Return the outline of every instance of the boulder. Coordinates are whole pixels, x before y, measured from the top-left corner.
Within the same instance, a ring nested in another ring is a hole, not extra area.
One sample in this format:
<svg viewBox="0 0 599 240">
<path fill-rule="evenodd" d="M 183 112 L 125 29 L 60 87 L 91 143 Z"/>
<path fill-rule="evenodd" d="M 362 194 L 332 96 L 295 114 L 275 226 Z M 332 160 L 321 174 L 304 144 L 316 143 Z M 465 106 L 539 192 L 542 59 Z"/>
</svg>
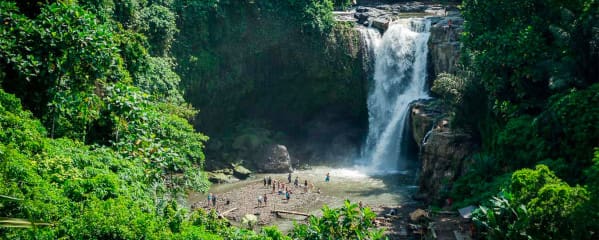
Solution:
<svg viewBox="0 0 599 240">
<path fill-rule="evenodd" d="M 250 176 L 252 172 L 246 168 L 240 165 L 235 165 L 237 166 L 233 166 L 233 174 L 236 178 L 241 179 L 241 180 L 246 179 Z"/>
<path fill-rule="evenodd" d="M 425 219 L 429 217 L 427 212 L 424 210 L 420 209 L 416 209 L 416 210 L 410 213 L 410 220 L 413 222 L 418 222 L 423 219 Z"/>
<path fill-rule="evenodd" d="M 354 15 L 355 18 L 357 19 L 358 23 L 363 24 L 361 23 L 367 22 L 370 16 L 371 15 L 367 12 L 356 12 Z"/>
<path fill-rule="evenodd" d="M 232 179 L 230 175 L 227 175 L 223 173 L 207 172 L 208 180 L 213 183 L 230 183 L 234 181 L 234 179 Z"/>
<path fill-rule="evenodd" d="M 389 12 L 382 11 L 378 9 L 365 7 L 362 7 L 354 13 L 354 18 L 356 18 L 358 23 L 360 24 L 364 24 L 366 22 L 372 22 L 372 19 L 377 18 L 390 15 L 389 14 Z"/>
<path fill-rule="evenodd" d="M 372 20 L 372 22 L 371 26 L 378 29 L 382 32 L 386 31 L 388 28 L 391 21 L 386 17 L 380 17 Z"/>
<path fill-rule="evenodd" d="M 356 12 L 360 13 L 369 12 L 370 10 L 370 8 L 361 6 L 360 6 L 356 8 Z"/>
<path fill-rule="evenodd" d="M 262 149 L 258 157 L 254 161 L 256 169 L 260 172 L 269 173 L 287 173 L 292 172 L 291 158 L 286 146 L 277 144 L 268 145 Z"/>
<path fill-rule="evenodd" d="M 436 16 L 431 16 L 426 18 L 431 22 L 431 26 L 433 26 L 445 18 L 437 16 Z"/>
<path fill-rule="evenodd" d="M 413 140 L 417 143 L 419 148 L 422 148 L 422 144 L 425 137 L 427 133 L 431 131 L 434 124 L 442 117 L 446 114 L 443 110 L 439 100 L 418 100 L 410 104 L 410 120 Z"/>
<path fill-rule="evenodd" d="M 221 169 L 220 169 L 212 171 L 214 173 L 221 173 L 227 175 L 233 175 L 233 169 L 229 168 L 223 168 Z"/>
<path fill-rule="evenodd" d="M 379 5 L 374 8 L 385 11 L 391 11 L 394 9 L 389 5 Z"/>
<path fill-rule="evenodd" d="M 429 8 L 429 6 L 421 4 L 416 4 L 409 4 L 401 5 L 398 9 L 402 12 L 408 12 L 412 13 L 419 12 L 423 12 Z"/>
</svg>

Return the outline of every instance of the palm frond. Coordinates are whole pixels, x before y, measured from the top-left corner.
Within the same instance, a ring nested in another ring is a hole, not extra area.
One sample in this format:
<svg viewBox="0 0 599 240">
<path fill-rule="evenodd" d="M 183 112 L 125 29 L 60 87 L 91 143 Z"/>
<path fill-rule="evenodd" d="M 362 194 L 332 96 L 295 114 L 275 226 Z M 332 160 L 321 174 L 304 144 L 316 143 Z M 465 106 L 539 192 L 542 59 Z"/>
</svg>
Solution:
<svg viewBox="0 0 599 240">
<path fill-rule="evenodd" d="M 16 218 L 0 217 L 0 227 L 11 228 L 30 228 L 34 226 L 53 226 L 53 224 L 48 223 L 32 222 L 25 219 Z"/>
</svg>

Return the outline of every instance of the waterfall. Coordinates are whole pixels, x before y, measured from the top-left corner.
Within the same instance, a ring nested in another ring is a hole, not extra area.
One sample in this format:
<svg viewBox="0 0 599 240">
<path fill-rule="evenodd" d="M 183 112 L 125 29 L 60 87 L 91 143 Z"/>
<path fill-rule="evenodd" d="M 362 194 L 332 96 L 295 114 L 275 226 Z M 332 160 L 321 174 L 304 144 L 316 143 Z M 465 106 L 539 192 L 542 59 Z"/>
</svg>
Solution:
<svg viewBox="0 0 599 240">
<path fill-rule="evenodd" d="M 375 30 L 371 29 L 360 30 L 365 40 L 367 47 L 371 49 L 374 54 L 374 72 L 367 102 L 369 117 L 369 126 L 367 139 L 363 148 L 361 164 L 366 164 L 368 170 L 375 172 L 386 171 L 405 170 L 407 153 L 406 142 L 402 141 L 406 138 L 409 104 L 418 99 L 429 98 L 426 89 L 426 72 L 428 48 L 427 44 L 429 36 L 430 21 L 426 19 L 402 19 L 390 26 L 382 37 Z"/>
<path fill-rule="evenodd" d="M 363 66 L 364 72 L 370 75 L 373 71 L 375 55 L 375 49 L 377 49 L 381 41 L 381 35 L 379 31 L 373 28 L 361 27 L 361 25 L 358 29 L 361 33 L 363 45 L 362 44 L 363 60 Z"/>
</svg>

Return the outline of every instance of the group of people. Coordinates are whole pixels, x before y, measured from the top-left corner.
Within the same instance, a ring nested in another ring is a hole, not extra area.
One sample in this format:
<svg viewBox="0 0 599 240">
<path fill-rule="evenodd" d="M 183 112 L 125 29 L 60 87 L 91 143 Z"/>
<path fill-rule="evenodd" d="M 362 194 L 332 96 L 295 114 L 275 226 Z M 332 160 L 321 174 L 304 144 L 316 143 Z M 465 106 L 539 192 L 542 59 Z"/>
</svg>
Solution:
<svg viewBox="0 0 599 240">
<path fill-rule="evenodd" d="M 215 207 L 216 206 L 217 198 L 216 194 L 210 193 L 209 193 L 207 197 L 208 206 L 210 206 L 211 202 L 213 207 Z"/>
<path fill-rule="evenodd" d="M 290 187 L 293 178 L 290 172 L 287 177 L 287 183 L 283 182 L 284 181 L 274 179 L 269 176 L 265 176 L 263 179 L 263 184 L 265 188 L 272 189 L 272 194 L 278 193 L 278 195 L 284 195 L 284 200 L 289 201 L 293 192 Z M 294 188 L 299 188 L 299 187 L 303 188 L 306 193 L 310 190 L 313 190 L 314 186 L 313 184 L 308 182 L 308 180 L 304 180 L 303 187 L 300 183 L 299 177 L 297 175 L 293 181 Z M 266 199 L 267 199 L 266 195 L 258 195 L 258 206 L 262 206 L 263 202 L 266 207 Z M 325 177 L 325 182 L 330 182 L 330 173 L 327 173 Z M 320 187 L 318 188 L 317 193 L 321 193 Z"/>
<path fill-rule="evenodd" d="M 283 195 L 283 200 L 289 202 L 293 193 L 291 186 L 292 182 L 295 188 L 303 188 L 304 192 L 308 193 L 307 192 L 314 189 L 314 184 L 309 183 L 307 179 L 300 183 L 300 180 L 298 176 L 293 177 L 290 172 L 287 177 L 287 182 L 271 178 L 270 176 L 263 178 L 263 184 L 265 188 L 272 189 L 272 194 Z M 218 198 L 216 194 L 210 192 L 207 196 L 207 207 L 217 207 L 217 202 Z M 262 194 L 259 194 L 257 198 L 258 203 L 258 207 L 263 207 L 267 206 L 269 198 L 266 193 Z M 325 182 L 330 182 L 330 175 L 328 172 L 325 177 Z M 226 205 L 230 204 L 229 200 L 225 198 L 226 202 Z M 316 192 L 320 194 L 321 192 L 319 187 Z"/>
<path fill-rule="evenodd" d="M 270 176 L 266 177 L 266 175 L 263 179 L 263 183 L 265 187 L 272 188 L 272 194 L 274 194 L 276 189 L 277 194 L 279 195 L 283 195 L 285 196 L 285 200 L 289 201 L 291 197 L 292 192 L 289 188 L 289 184 L 291 183 L 291 172 L 288 177 L 288 182 L 287 184 L 282 181 L 276 180 L 277 179 L 272 179 Z M 263 197 L 261 194 L 258 198 L 259 206 L 262 204 L 261 199 L 265 199 L 266 197 L 266 193 Z M 296 183 L 298 180 L 296 176 L 296 178 Z"/>
<path fill-rule="evenodd" d="M 269 176 L 263 178 L 263 183 L 264 187 L 267 187 L 272 189 L 272 193 L 279 192 L 279 195 L 280 193 L 286 191 L 290 191 L 289 188 L 292 182 L 291 179 L 292 179 L 292 175 L 293 174 L 289 173 L 287 178 L 288 182 L 286 183 L 284 182 L 279 180 L 273 179 Z M 298 176 L 296 176 L 293 182 L 294 187 L 296 188 L 300 188 L 300 187 L 304 189 L 304 192 L 308 192 L 308 190 L 313 190 L 314 188 L 314 184 L 308 182 L 308 180 L 304 180 L 303 185 L 300 184 L 300 181 Z M 325 182 L 329 182 L 330 180 L 330 175 L 328 172 L 325 177 Z"/>
<path fill-rule="evenodd" d="M 268 199 L 267 194 L 263 194 L 265 195 L 259 195 L 258 198 L 258 207 L 267 206 Z"/>
</svg>

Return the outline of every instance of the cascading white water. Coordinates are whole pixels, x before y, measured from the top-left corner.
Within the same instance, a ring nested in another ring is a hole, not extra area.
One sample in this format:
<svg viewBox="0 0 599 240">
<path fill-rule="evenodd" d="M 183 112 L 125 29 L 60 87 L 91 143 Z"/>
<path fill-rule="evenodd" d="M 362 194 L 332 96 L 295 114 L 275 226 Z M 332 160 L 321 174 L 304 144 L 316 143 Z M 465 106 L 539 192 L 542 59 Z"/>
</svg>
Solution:
<svg viewBox="0 0 599 240">
<path fill-rule="evenodd" d="M 402 141 L 405 131 L 410 103 L 418 99 L 429 98 L 426 89 L 426 72 L 428 48 L 427 43 L 430 33 L 430 21 L 423 19 L 403 19 L 391 25 L 382 37 L 373 29 L 365 29 L 361 30 L 368 48 L 374 49 L 374 70 L 373 83 L 368 97 L 369 129 L 367 139 L 362 154 L 362 164 L 367 164 L 369 170 L 373 172 L 404 170 L 406 151 L 402 147 Z"/>
<path fill-rule="evenodd" d="M 371 28 L 361 27 L 357 29 L 361 32 L 362 40 L 364 43 L 362 50 L 364 54 L 363 58 L 364 62 L 364 71 L 369 74 L 372 74 L 372 69 L 374 65 L 373 62 L 375 58 L 375 49 L 377 49 L 380 44 L 381 40 L 381 35 L 377 29 Z"/>
</svg>

